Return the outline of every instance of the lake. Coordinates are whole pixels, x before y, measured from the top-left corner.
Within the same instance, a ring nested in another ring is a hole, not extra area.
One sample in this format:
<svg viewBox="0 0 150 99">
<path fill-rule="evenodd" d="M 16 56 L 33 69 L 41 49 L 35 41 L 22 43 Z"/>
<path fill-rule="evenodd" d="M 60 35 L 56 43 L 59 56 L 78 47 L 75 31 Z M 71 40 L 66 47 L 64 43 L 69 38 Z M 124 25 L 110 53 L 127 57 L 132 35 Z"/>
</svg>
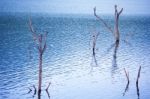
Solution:
<svg viewBox="0 0 150 99">
<path fill-rule="evenodd" d="M 45 90 L 47 87 L 49 82 L 52 82 L 48 90 L 50 95 L 50 99 L 148 99 L 150 96 L 150 38 L 150 16 L 142 15 L 129 16 L 125 15 L 120 16 L 119 28 L 120 30 L 121 40 L 116 54 L 116 58 L 113 57 L 114 53 L 114 47 L 112 46 L 114 43 L 114 37 L 101 22 L 97 21 L 94 15 L 63 15 L 55 14 L 55 15 L 39 13 L 1 13 L 0 16 L 0 85 L 0 99 L 36 99 L 38 94 L 34 95 L 34 91 L 33 84 L 37 89 L 38 83 L 38 51 L 35 46 L 33 42 L 32 35 L 29 29 L 28 22 L 29 16 L 32 19 L 33 25 L 38 33 L 43 33 L 44 31 L 48 31 L 47 44 L 47 48 L 43 56 L 43 69 L 42 92 L 41 99 L 49 99 L 48 95 Z M 96 49 L 96 54 L 94 59 L 92 53 L 91 37 L 93 32 L 98 32 L 100 33 L 97 40 Z M 114 21 L 113 15 L 101 15 L 104 20 L 113 28 Z M 141 66 L 141 74 L 139 80 L 139 97 L 137 93 L 136 81 L 138 73 L 139 66 Z M 127 92 L 125 90 L 127 83 L 126 74 L 125 76 L 124 67 L 128 73 L 129 71 L 129 77 L 130 81 Z M 28 92 L 30 88 L 32 91 Z"/>
</svg>

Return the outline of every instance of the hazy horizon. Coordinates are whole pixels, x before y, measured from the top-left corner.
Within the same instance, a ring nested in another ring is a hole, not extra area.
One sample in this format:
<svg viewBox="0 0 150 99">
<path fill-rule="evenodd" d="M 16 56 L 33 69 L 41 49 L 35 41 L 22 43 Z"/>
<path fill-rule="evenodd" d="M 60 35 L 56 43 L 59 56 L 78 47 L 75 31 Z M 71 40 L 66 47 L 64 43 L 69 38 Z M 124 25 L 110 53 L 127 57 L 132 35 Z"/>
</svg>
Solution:
<svg viewBox="0 0 150 99">
<path fill-rule="evenodd" d="M 147 1 L 149 0 L 142 0 L 144 1 L 138 0 L 131 0 L 133 1 L 125 0 L 127 1 L 117 0 L 102 1 L 98 0 L 75 0 L 77 1 L 71 0 L 43 0 L 45 1 L 39 0 L 25 0 L 27 1 L 19 0 L 10 0 L 12 1 L 5 0 L 1 0 L 0 7 L 0 12 L 20 12 L 37 13 L 42 13 L 59 14 L 92 14 L 93 12 L 93 7 L 97 6 L 97 13 L 104 14 L 113 14 L 114 12 L 114 5 L 116 4 L 118 5 L 118 9 L 124 8 L 123 14 L 128 15 L 134 15 L 138 14 L 143 15 L 150 15 L 150 10 L 149 12 L 150 6 L 149 8 L 150 2 Z"/>
</svg>

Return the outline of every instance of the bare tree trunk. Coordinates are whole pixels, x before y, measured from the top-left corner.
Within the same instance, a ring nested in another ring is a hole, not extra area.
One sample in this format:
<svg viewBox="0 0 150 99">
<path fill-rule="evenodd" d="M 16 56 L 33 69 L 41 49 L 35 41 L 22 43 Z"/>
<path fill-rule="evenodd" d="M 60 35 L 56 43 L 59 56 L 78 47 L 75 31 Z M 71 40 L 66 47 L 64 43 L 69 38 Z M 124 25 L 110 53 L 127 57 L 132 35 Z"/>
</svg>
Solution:
<svg viewBox="0 0 150 99">
<path fill-rule="evenodd" d="M 39 59 L 39 79 L 38 84 L 39 82 L 38 89 L 38 99 L 40 99 L 41 91 L 42 79 L 42 54 L 40 52 Z"/>
<path fill-rule="evenodd" d="M 32 25 L 31 19 L 29 19 L 30 32 L 31 30 L 33 37 L 33 41 L 34 39 L 36 46 L 37 44 L 37 48 L 39 52 L 39 77 L 38 81 L 39 79 L 38 84 L 38 99 L 42 98 L 41 97 L 41 92 L 42 78 L 42 63 L 43 59 L 42 61 L 43 56 L 42 58 L 44 52 L 46 48 L 46 43 L 47 33 L 49 32 L 45 32 L 44 36 L 43 34 L 37 35 L 35 30 L 34 29 Z"/>
<path fill-rule="evenodd" d="M 120 35 L 118 27 L 118 18 L 120 17 L 116 16 L 115 17 L 115 22 L 114 33 L 115 39 L 118 43 L 120 40 Z"/>
</svg>

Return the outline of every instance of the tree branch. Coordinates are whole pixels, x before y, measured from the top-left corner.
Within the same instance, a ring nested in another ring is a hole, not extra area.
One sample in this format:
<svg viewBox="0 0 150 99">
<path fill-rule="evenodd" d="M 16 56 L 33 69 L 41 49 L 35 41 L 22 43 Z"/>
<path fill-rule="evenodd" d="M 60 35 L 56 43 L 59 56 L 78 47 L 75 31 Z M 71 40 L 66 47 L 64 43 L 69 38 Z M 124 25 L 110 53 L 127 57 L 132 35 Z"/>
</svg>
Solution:
<svg viewBox="0 0 150 99">
<path fill-rule="evenodd" d="M 113 29 L 112 31 L 111 27 L 109 27 L 105 21 L 99 16 L 96 14 L 96 7 L 94 7 L 93 11 L 94 9 L 94 16 L 105 25 L 106 28 L 112 33 L 113 33 Z"/>
<path fill-rule="evenodd" d="M 34 41 L 38 40 L 38 34 L 37 36 L 36 32 L 33 27 L 32 24 L 31 18 L 29 18 L 29 26 L 31 33 L 32 31 L 33 39 Z"/>
<path fill-rule="evenodd" d="M 129 83 L 129 73 L 127 73 L 125 68 L 124 67 L 124 72 L 125 72 L 128 83 Z"/>
<path fill-rule="evenodd" d="M 138 74 L 137 78 L 136 83 L 138 83 L 140 76 L 141 66 L 140 66 L 138 72 Z"/>
<path fill-rule="evenodd" d="M 119 11 L 118 15 L 120 15 L 122 13 L 123 9 L 123 8 Z"/>
</svg>

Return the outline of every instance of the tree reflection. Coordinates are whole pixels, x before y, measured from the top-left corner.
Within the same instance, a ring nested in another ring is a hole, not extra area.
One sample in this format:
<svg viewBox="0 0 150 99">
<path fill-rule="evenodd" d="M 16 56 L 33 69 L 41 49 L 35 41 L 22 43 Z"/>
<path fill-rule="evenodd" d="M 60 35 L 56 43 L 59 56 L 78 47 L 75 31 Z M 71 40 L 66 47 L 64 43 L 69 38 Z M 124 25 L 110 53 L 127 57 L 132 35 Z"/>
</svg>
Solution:
<svg viewBox="0 0 150 99">
<path fill-rule="evenodd" d="M 117 39 L 114 46 L 115 47 L 114 50 L 113 54 L 112 67 L 112 73 L 114 73 L 118 67 L 117 64 L 117 54 L 119 45 L 119 41 Z"/>
</svg>

